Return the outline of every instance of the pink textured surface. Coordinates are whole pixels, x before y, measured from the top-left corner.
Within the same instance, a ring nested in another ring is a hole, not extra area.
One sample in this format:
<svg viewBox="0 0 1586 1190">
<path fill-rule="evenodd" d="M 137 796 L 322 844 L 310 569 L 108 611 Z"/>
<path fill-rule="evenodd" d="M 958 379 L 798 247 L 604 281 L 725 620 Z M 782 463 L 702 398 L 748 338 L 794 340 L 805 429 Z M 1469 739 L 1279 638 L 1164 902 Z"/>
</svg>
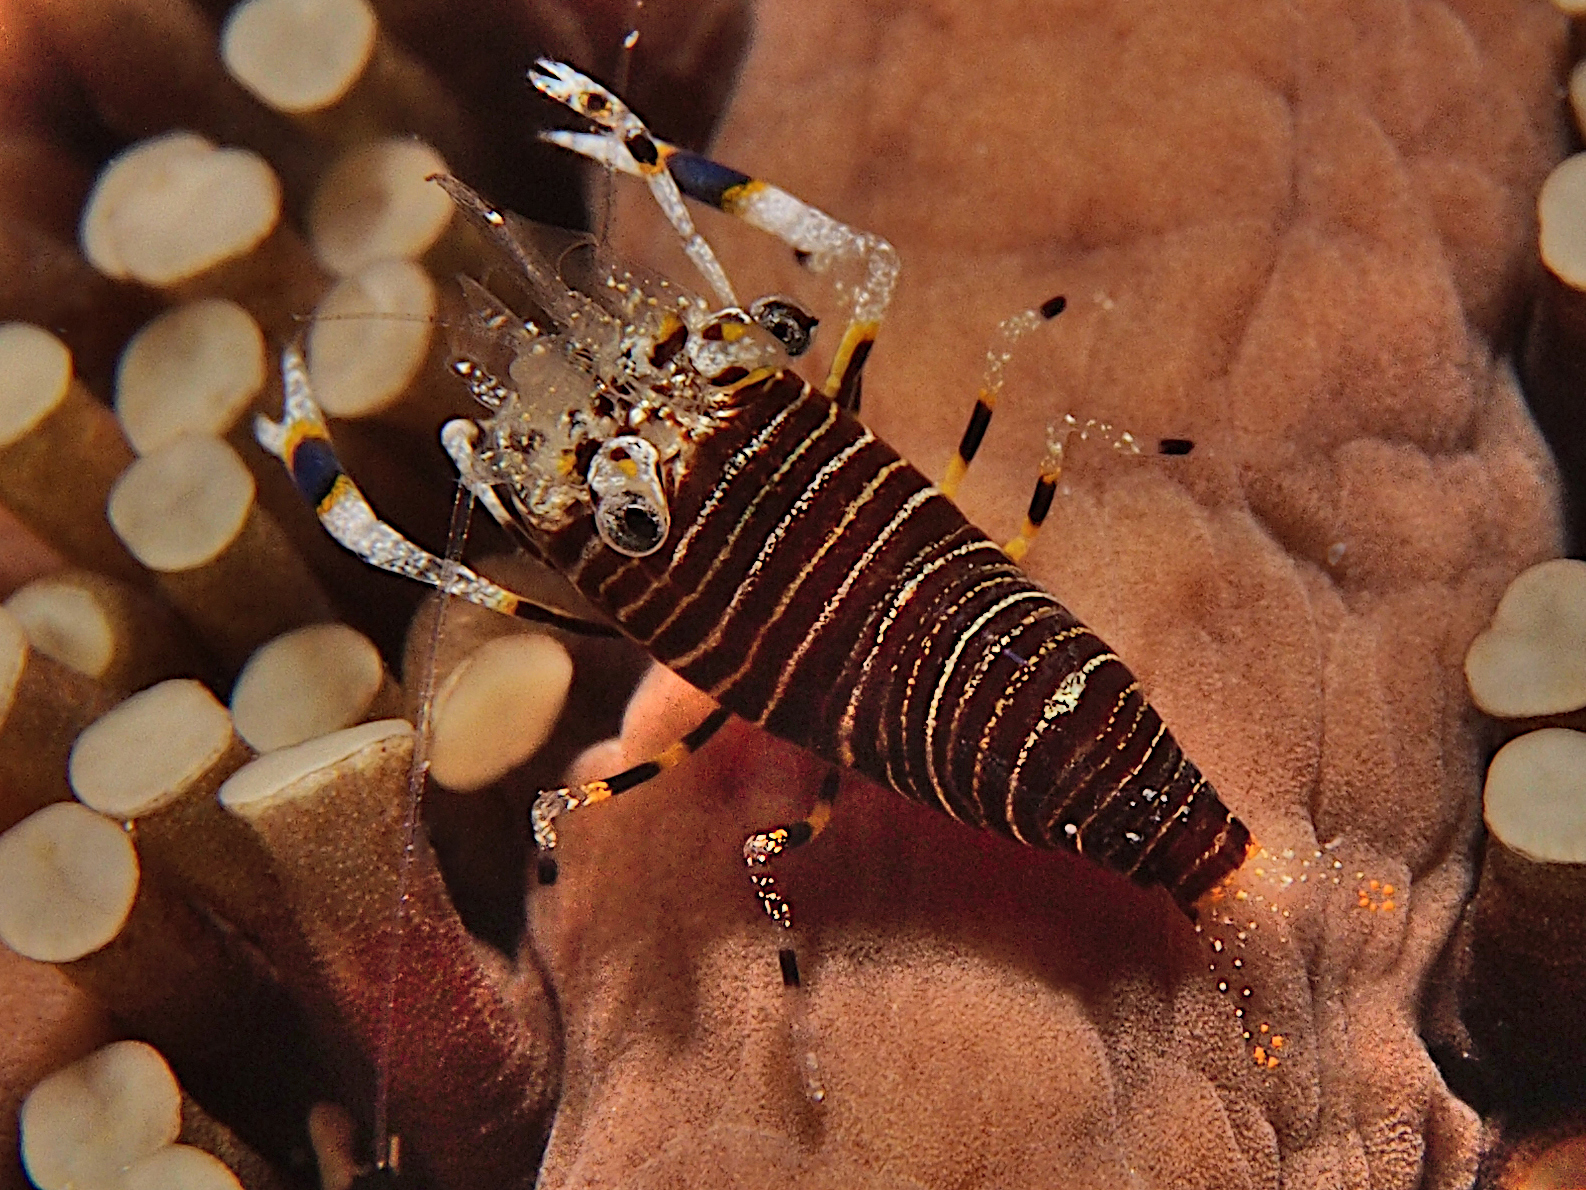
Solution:
<svg viewBox="0 0 1586 1190">
<path fill-rule="evenodd" d="M 1444 1086 L 1415 1032 L 1421 985 L 1468 892 L 1483 739 L 1460 680 L 1460 658 L 1512 574 L 1557 548 L 1551 469 L 1494 343 L 1511 324 L 1532 247 L 1531 196 L 1561 146 L 1553 88 L 1564 23 L 1543 3 L 1061 4 L 1035 17 L 1024 4 L 842 5 L 765 3 L 716 157 L 769 179 L 899 246 L 905 278 L 866 377 L 866 420 L 929 472 L 950 456 L 998 319 L 1061 291 L 1070 311 L 1024 344 L 964 506 L 995 535 L 1017 526 L 1046 423 L 1067 411 L 1198 443 L 1189 458 L 1128 460 L 1080 449 L 1029 569 L 1111 642 L 1225 799 L 1297 877 L 1244 951 L 1261 1014 L 1290 1039 L 1278 1068 L 1256 1071 L 1199 939 L 1163 895 L 1138 892 L 1068 856 L 1032 853 L 851 781 L 826 835 L 778 868 L 798 919 L 812 1047 L 828 1094 L 817 1106 L 801 1090 L 773 931 L 759 915 L 737 854 L 744 834 L 803 814 L 820 776 L 815 761 L 738 726 L 656 785 L 566 821 L 561 882 L 531 898 L 531 928 L 565 1016 L 567 1069 L 542 1184 L 653 1186 L 1467 1186 L 1474 1175 L 1480 1126 Z M 623 740 L 584 758 L 587 777 L 667 743 L 703 713 L 697 697 L 662 675 L 640 693 Z M 777 246 L 706 219 L 741 289 L 817 293 Z M 617 202 L 618 239 L 630 250 L 661 241 L 643 203 L 627 192 Z M 1392 910 L 1359 906 L 1369 879 L 1395 885 Z M 1299 861 L 1331 843 L 1326 880 Z M 650 254 L 672 276 L 690 276 L 676 252 Z"/>
</svg>

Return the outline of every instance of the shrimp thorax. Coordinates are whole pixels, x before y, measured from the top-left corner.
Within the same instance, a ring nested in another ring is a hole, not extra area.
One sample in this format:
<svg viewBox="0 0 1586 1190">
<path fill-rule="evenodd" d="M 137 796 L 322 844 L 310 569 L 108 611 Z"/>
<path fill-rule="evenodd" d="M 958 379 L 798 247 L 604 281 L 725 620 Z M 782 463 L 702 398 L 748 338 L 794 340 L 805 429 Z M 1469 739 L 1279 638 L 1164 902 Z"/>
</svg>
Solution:
<svg viewBox="0 0 1586 1190">
<path fill-rule="evenodd" d="M 608 270 L 591 295 L 569 288 L 555 329 L 520 319 L 477 283 L 464 284 L 464 294 L 471 307 L 465 330 L 454 339 L 452 368 L 493 415 L 480 421 L 471 456 L 471 480 L 488 486 L 507 485 L 521 513 L 540 531 L 556 531 L 591 506 L 588 468 L 603 444 L 620 435 L 636 435 L 654 446 L 659 457 L 659 480 L 666 491 L 674 493 L 694 447 L 732 416 L 733 389 L 746 375 L 788 359 L 782 345 L 740 308 L 711 309 L 704 300 L 663 280 L 648 280 L 643 287 L 626 271 Z"/>
</svg>

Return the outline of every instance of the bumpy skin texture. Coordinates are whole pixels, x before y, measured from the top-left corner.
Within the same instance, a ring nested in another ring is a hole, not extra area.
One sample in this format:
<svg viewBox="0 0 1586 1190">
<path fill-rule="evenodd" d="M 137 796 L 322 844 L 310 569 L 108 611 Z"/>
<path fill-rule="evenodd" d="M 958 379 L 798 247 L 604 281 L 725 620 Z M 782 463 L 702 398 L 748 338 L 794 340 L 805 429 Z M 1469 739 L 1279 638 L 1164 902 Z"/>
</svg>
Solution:
<svg viewBox="0 0 1586 1190">
<path fill-rule="evenodd" d="M 1416 1033 L 1421 987 L 1469 890 L 1484 737 L 1462 687 L 1459 661 L 1510 577 L 1557 547 L 1553 474 L 1498 350 L 1517 310 L 1532 249 L 1531 196 L 1562 145 L 1553 90 L 1564 25 L 1536 0 L 1505 3 L 1061 4 L 1041 13 L 1002 2 L 869 8 L 788 0 L 760 5 L 756 38 L 715 153 L 895 242 L 905 278 L 866 375 L 866 420 L 929 473 L 949 457 L 997 320 L 1061 291 L 1070 310 L 1024 346 L 964 502 L 970 517 L 998 536 L 1018 523 L 1045 423 L 1068 411 L 1198 443 L 1189 458 L 1126 460 L 1082 447 L 1028 568 L 1125 657 L 1188 752 L 1265 845 L 1306 855 L 1325 842 L 1337 877 L 1292 885 L 1248 945 L 1246 972 L 1264 1016 L 1291 1039 L 1279 1067 L 1255 1070 L 1199 940 L 1164 894 L 1142 892 L 1077 860 L 975 833 L 870 785 L 846 781 L 829 832 L 778 867 L 800 928 L 780 937 L 757 912 L 737 851 L 745 833 L 802 815 L 821 775 L 816 761 L 738 726 L 655 785 L 563 820 L 560 883 L 531 897 L 530 930 L 564 1012 L 566 1069 L 542 1185 L 1460 1187 L 1474 1179 L 1480 1125 L 1444 1086 Z M 660 674 L 635 699 L 622 740 L 584 756 L 583 776 L 600 775 L 671 740 L 704 714 L 698 695 Z M 781 247 L 706 220 L 741 288 L 815 293 Z M 687 276 L 637 194 L 616 205 L 619 244 Z M 797 945 L 805 968 L 807 1026 L 778 984 L 775 949 Z M 818 1107 L 801 1090 L 795 1050 L 816 1051 L 827 1096 Z"/>
</svg>

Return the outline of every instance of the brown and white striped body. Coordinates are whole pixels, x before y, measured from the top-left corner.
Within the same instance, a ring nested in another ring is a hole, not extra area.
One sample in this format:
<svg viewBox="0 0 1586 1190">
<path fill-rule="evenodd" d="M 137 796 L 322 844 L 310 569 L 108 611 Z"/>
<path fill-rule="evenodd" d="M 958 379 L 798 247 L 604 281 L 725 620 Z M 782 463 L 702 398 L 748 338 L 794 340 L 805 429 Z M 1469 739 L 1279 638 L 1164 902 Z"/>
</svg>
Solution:
<svg viewBox="0 0 1586 1190">
<path fill-rule="evenodd" d="M 634 559 L 606 547 L 586 516 L 540 539 L 548 559 L 659 660 L 744 719 L 965 822 L 1041 847 L 1069 846 L 1142 884 L 1162 884 L 1185 909 L 1244 860 L 1250 837 L 1171 737 L 1124 664 L 1052 596 L 1043 591 L 892 448 L 790 371 L 780 371 L 738 390 L 735 412 L 696 448 L 671 497 L 671 531 L 659 551 Z"/>
</svg>

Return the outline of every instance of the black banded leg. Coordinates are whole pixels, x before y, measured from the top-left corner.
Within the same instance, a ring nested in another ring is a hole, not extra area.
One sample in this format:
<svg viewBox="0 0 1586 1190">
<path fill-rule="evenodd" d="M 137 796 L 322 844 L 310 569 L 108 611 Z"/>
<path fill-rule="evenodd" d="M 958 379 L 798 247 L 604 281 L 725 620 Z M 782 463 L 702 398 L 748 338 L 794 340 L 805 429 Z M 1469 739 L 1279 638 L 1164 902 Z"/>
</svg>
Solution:
<svg viewBox="0 0 1586 1190">
<path fill-rule="evenodd" d="M 860 273 L 860 278 L 846 287 L 851 296 L 847 323 L 822 390 L 845 408 L 858 410 L 862 370 L 892 294 L 898 273 L 897 252 L 884 238 L 849 227 L 780 188 L 653 137 L 638 116 L 610 91 L 564 64 L 541 59 L 530 77 L 537 89 L 595 123 L 602 130 L 592 134 L 553 129 L 541 138 L 646 181 L 655 199 L 683 241 L 690 258 L 725 305 L 739 304 L 714 252 L 696 230 L 681 200 L 685 196 L 712 206 L 782 240 L 792 248 L 802 264 L 818 274 L 848 263 Z"/>
<path fill-rule="evenodd" d="M 326 532 L 343 547 L 370 564 L 503 614 L 587 635 L 615 636 L 618 630 L 571 615 L 503 588 L 461 564 L 450 563 L 422 548 L 381 520 L 336 457 L 322 410 L 314 402 L 300 345 L 295 341 L 282 352 L 282 371 L 285 393 L 282 420 L 277 423 L 261 416 L 255 422 L 255 436 L 264 449 L 282 460 L 301 495 L 308 501 Z M 471 476 L 462 477 L 472 487 Z"/>
<path fill-rule="evenodd" d="M 818 836 L 830 820 L 831 808 L 837 794 L 840 781 L 840 771 L 834 768 L 827 772 L 810 813 L 802 820 L 751 835 L 744 843 L 743 854 L 760 904 L 772 921 L 788 929 L 792 924 L 790 905 L 776 890 L 773 875 L 763 870 L 773 858 L 788 850 L 802 846 Z M 796 959 L 790 950 L 781 952 L 784 982 L 790 986 L 799 985 Z"/>
<path fill-rule="evenodd" d="M 543 885 L 554 883 L 558 873 L 556 862 L 551 853 L 557 842 L 554 820 L 564 814 L 627 792 L 679 764 L 705 744 L 723 725 L 732 713 L 726 709 L 718 707 L 687 735 L 652 758 L 631 767 L 611 777 L 587 782 L 577 786 L 541 791 L 535 799 L 530 814 L 534 838 L 540 853 L 538 880 Z"/>
<path fill-rule="evenodd" d="M 825 1101 L 826 1094 L 816 1046 L 815 1030 L 811 1020 L 808 995 L 804 990 L 796 954 L 792 948 L 781 948 L 778 955 L 794 1060 L 804 1093 L 811 1102 L 817 1105 Z"/>
<path fill-rule="evenodd" d="M 1039 532 L 1050 510 L 1057 483 L 1061 476 L 1065 454 L 1070 439 L 1076 437 L 1083 442 L 1094 436 L 1124 454 L 1139 455 L 1140 451 L 1134 435 L 1126 430 L 1119 430 L 1110 424 L 1092 419 L 1081 421 L 1070 414 L 1064 416 L 1062 424 L 1049 430 L 1047 455 L 1043 461 L 1028 511 L 1016 537 L 1004 545 L 1004 550 L 1014 562 L 1022 561 Z"/>
<path fill-rule="evenodd" d="M 821 391 L 847 411 L 860 410 L 862 373 L 895 288 L 899 265 L 895 249 L 882 237 L 850 227 L 782 189 L 675 146 L 664 145 L 661 160 L 683 194 L 714 207 L 791 246 L 800 264 L 818 275 L 849 265 L 860 277 L 845 287 L 850 294 L 846 323 Z"/>
<path fill-rule="evenodd" d="M 979 449 L 1005 383 L 1005 367 L 1011 360 L 1014 346 L 1025 334 L 1057 316 L 1066 308 L 1066 299 L 1060 295 L 1047 300 L 1036 310 L 1025 310 L 1002 321 L 997 328 L 997 343 L 988 351 L 986 372 L 971 415 L 954 458 L 937 486 L 944 495 L 953 498 Z"/>
<path fill-rule="evenodd" d="M 772 921 L 788 929 L 792 926 L 790 906 L 776 889 L 773 876 L 763 870 L 770 860 L 786 851 L 804 845 L 819 835 L 830 820 L 831 809 L 840 785 L 840 770 L 833 768 L 827 771 L 811 811 L 800 821 L 749 836 L 742 849 L 758 901 Z M 800 1081 L 807 1099 L 818 1105 L 826 1096 L 796 950 L 788 946 L 778 949 L 779 970 L 788 1005 L 790 1037 Z"/>
</svg>

